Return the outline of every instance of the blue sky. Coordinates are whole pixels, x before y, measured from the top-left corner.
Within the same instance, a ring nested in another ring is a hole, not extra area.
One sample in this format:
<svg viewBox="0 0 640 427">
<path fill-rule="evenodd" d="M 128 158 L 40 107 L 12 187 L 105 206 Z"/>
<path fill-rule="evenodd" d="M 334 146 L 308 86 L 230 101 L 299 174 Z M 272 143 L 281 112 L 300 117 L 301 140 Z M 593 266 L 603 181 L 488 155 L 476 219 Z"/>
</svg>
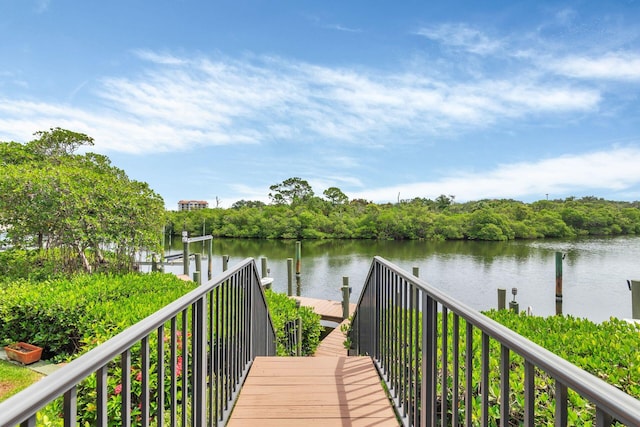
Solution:
<svg viewBox="0 0 640 427">
<path fill-rule="evenodd" d="M 0 0 L 0 140 L 27 142 L 36 131 L 59 127 L 85 133 L 96 139 L 93 151 L 104 153 L 133 179 L 148 182 L 172 210 L 180 199 L 202 199 L 226 208 L 238 199 L 268 201 L 269 186 L 295 176 L 308 180 L 317 194 L 334 185 L 351 197 L 383 202 L 448 194 L 461 201 L 489 198 L 512 198 L 525 201 L 573 196 L 594 196 L 617 200 L 640 200 L 640 3 L 636 1 L 471 1 L 467 2 L 383 1 L 140 1 Z"/>
</svg>

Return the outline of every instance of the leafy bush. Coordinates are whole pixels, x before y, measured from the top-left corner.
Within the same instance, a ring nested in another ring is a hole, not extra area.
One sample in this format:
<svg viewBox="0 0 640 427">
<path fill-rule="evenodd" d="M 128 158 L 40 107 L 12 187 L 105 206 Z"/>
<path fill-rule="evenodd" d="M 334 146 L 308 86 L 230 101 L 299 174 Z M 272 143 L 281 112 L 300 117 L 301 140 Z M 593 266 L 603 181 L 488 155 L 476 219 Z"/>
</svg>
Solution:
<svg viewBox="0 0 640 427">
<path fill-rule="evenodd" d="M 99 275 L 82 275 L 69 279 L 51 280 L 33 283 L 25 280 L 19 280 L 4 284 L 0 289 L 0 337 L 6 343 L 16 341 L 26 341 L 44 347 L 43 357 L 48 358 L 56 354 L 60 358 L 78 352 L 85 343 L 95 346 L 99 339 L 107 339 L 144 318 L 193 289 L 195 283 L 183 281 L 172 275 L 157 274 L 145 275 L 131 273 L 123 276 Z"/>
<path fill-rule="evenodd" d="M 19 279 L 25 279 L 33 281 L 39 281 L 54 277 L 58 274 L 58 261 L 51 256 L 56 252 L 54 250 L 47 253 L 32 250 L 13 249 L 5 251 L 0 251 L 0 276 L 4 282 Z"/>
<path fill-rule="evenodd" d="M 286 347 L 286 339 L 285 324 L 290 321 L 295 321 L 299 316 L 302 320 L 302 356 L 313 355 L 319 343 L 320 336 L 323 329 L 320 323 L 320 316 L 311 309 L 307 307 L 297 307 L 296 301 L 285 294 L 274 292 L 268 289 L 266 293 L 269 312 L 276 330 L 276 343 L 277 355 L 282 356 L 288 356 L 290 354 Z"/>
</svg>

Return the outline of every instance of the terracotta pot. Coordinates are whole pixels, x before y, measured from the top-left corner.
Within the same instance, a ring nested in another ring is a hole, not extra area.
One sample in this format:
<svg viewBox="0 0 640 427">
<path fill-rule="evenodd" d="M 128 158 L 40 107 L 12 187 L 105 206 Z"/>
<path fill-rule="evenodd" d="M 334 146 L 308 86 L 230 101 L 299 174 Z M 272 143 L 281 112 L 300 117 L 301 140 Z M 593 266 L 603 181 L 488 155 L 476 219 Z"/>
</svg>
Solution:
<svg viewBox="0 0 640 427">
<path fill-rule="evenodd" d="M 4 348 L 6 354 L 9 359 L 14 360 L 26 365 L 34 363 L 40 360 L 42 354 L 43 348 L 30 344 L 22 342 L 19 342 L 5 347 Z"/>
</svg>

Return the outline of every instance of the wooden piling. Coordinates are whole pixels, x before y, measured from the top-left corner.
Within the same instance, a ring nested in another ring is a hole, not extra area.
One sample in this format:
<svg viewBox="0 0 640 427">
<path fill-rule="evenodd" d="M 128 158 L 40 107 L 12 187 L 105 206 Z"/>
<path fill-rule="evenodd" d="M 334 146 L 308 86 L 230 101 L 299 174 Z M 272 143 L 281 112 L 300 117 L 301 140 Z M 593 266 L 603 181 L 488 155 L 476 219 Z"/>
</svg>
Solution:
<svg viewBox="0 0 640 427">
<path fill-rule="evenodd" d="M 349 302 L 351 289 L 349 286 L 349 277 L 344 276 L 346 277 L 343 277 L 342 296 L 343 319 L 347 319 L 349 316 Z"/>
<path fill-rule="evenodd" d="M 555 253 L 556 273 L 555 301 L 556 303 L 556 315 L 562 315 L 563 291 L 563 270 L 562 272 L 563 267 L 562 263 L 563 255 L 560 251 Z"/>
<path fill-rule="evenodd" d="M 498 294 L 498 310 L 504 310 L 506 307 L 506 289 L 502 288 L 497 288 Z"/>
<path fill-rule="evenodd" d="M 211 280 L 213 276 L 212 272 L 213 268 L 212 252 L 212 239 L 209 239 L 208 242 L 207 254 L 208 260 L 208 280 Z"/>
<path fill-rule="evenodd" d="M 296 241 L 295 261 L 296 271 L 296 275 L 300 275 L 301 273 L 301 243 L 300 241 Z"/>
<path fill-rule="evenodd" d="M 195 265 L 194 278 L 194 282 L 201 286 L 202 282 L 202 277 L 201 273 L 202 267 L 201 269 L 202 259 L 202 255 L 200 254 L 195 254 Z"/>
<path fill-rule="evenodd" d="M 640 319 L 640 280 L 628 280 L 628 285 L 630 290 L 632 294 L 632 319 Z"/>
<path fill-rule="evenodd" d="M 293 296 L 293 258 L 288 258 L 287 261 L 287 285 L 288 293 L 287 291 L 288 296 Z"/>
<path fill-rule="evenodd" d="M 188 233 L 185 229 L 184 231 L 182 231 L 183 253 L 183 274 L 187 276 L 189 276 L 189 265 L 190 261 L 189 254 L 189 250 Z"/>
</svg>

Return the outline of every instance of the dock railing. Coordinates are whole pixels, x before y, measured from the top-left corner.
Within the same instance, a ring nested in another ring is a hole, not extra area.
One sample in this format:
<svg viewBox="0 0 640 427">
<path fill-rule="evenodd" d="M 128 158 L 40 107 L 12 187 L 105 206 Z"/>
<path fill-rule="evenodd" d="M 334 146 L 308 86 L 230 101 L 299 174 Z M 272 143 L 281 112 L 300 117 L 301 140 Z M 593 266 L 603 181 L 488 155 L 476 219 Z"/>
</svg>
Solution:
<svg viewBox="0 0 640 427">
<path fill-rule="evenodd" d="M 608 426 L 615 422 L 630 426 L 640 426 L 640 401 L 519 335 L 440 291 L 382 258 L 375 256 L 366 280 L 352 321 L 349 335 L 353 352 L 371 356 L 388 388 L 402 422 L 407 426 L 466 425 L 535 426 L 545 424 L 552 418 L 556 426 L 579 425 Z M 581 414 L 573 414 L 573 407 L 579 399 L 589 401 Z"/>
<path fill-rule="evenodd" d="M 65 426 L 88 425 L 104 426 L 109 425 L 183 425 L 213 426 L 225 424 L 244 379 L 255 357 L 275 355 L 275 336 L 255 262 L 247 259 L 157 312 L 81 356 L 36 384 L 0 404 L 0 426 L 33 426 L 42 424 L 43 413 L 56 425 L 60 422 L 51 419 L 51 410 L 35 415 L 44 408 L 56 407 L 53 412 L 62 419 Z"/>
</svg>

